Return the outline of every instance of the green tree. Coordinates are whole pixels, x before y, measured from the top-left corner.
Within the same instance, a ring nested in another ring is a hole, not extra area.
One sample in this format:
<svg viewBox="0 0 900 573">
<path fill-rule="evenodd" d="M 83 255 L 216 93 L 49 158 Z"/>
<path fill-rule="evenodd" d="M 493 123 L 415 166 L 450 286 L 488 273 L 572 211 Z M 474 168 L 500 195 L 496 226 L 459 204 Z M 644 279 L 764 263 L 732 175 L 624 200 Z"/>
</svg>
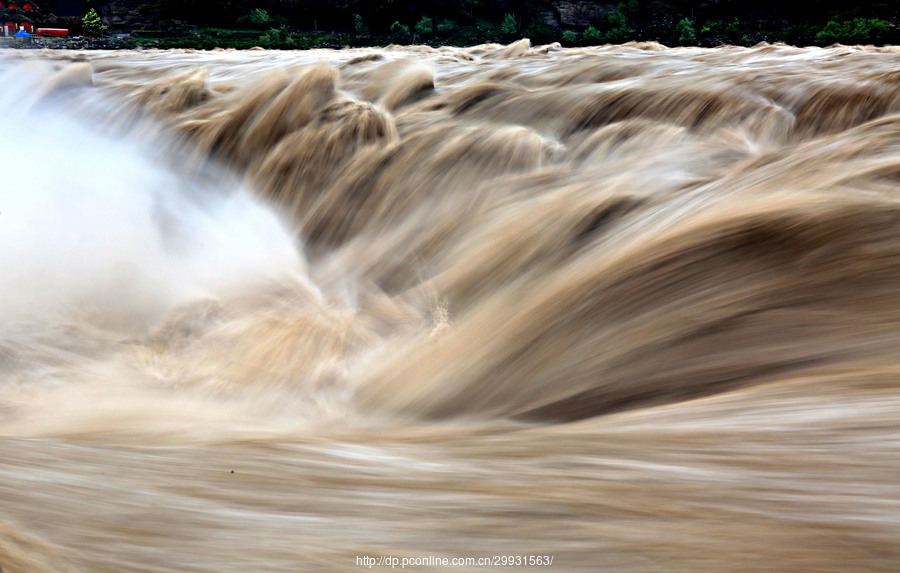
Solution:
<svg viewBox="0 0 900 573">
<path fill-rule="evenodd" d="M 358 36 L 369 36 L 369 30 L 362 17 L 360 14 L 354 14 L 353 16 L 354 30 Z"/>
<path fill-rule="evenodd" d="M 734 18 L 732 22 L 726 23 L 720 20 L 710 21 L 705 22 L 701 29 L 700 36 L 706 44 L 712 45 L 731 44 L 738 44 L 740 39 L 740 24 L 737 18 Z"/>
<path fill-rule="evenodd" d="M 595 45 L 599 44 L 603 42 L 603 34 L 597 29 L 590 25 L 584 32 L 583 37 L 584 42 L 589 45 Z"/>
<path fill-rule="evenodd" d="M 605 38 L 609 43 L 622 43 L 633 38 L 635 30 L 628 25 L 628 17 L 619 10 L 608 17 L 608 21 L 611 27 L 606 33 Z"/>
<path fill-rule="evenodd" d="M 687 18 L 683 18 L 676 26 L 676 32 L 678 35 L 679 42 L 683 44 L 695 43 L 697 38 L 693 23 Z"/>
<path fill-rule="evenodd" d="M 269 29 L 268 33 L 260 37 L 260 42 L 264 45 L 274 48 L 285 48 L 293 46 L 293 41 L 286 26 L 282 26 L 278 28 Z"/>
<path fill-rule="evenodd" d="M 822 44 L 829 44 L 837 42 L 842 42 L 854 44 L 873 43 L 882 39 L 889 32 L 889 26 L 886 21 L 877 19 L 854 18 L 848 21 L 840 21 L 832 19 L 816 36 L 816 40 Z"/>
<path fill-rule="evenodd" d="M 250 12 L 249 19 L 250 23 L 256 26 L 263 27 L 271 22 L 271 18 L 267 11 L 263 9 L 259 8 L 255 8 Z"/>
<path fill-rule="evenodd" d="M 396 21 L 390 26 L 390 30 L 392 34 L 406 38 L 410 38 L 410 29 L 408 25 L 402 24 L 398 21 Z"/>
<path fill-rule="evenodd" d="M 434 31 L 434 26 L 433 21 L 431 18 L 423 16 L 420 20 L 415 26 L 415 30 L 417 34 L 424 35 L 431 35 Z"/>
<path fill-rule="evenodd" d="M 107 26 L 103 25 L 99 15 L 92 7 L 85 15 L 82 20 L 82 25 L 84 33 L 89 36 L 99 36 L 105 33 L 107 29 Z"/>
<path fill-rule="evenodd" d="M 732 43 L 737 44 L 738 42 L 738 38 L 741 36 L 740 31 L 740 23 L 737 17 L 735 17 L 732 22 L 728 24 L 726 28 L 728 36 Z"/>
<path fill-rule="evenodd" d="M 569 46 L 574 46 L 577 42 L 577 36 L 575 32 L 571 30 L 565 30 L 562 34 L 562 44 Z"/>
<path fill-rule="evenodd" d="M 510 36 L 514 35 L 518 33 L 518 26 L 515 18 L 511 13 L 506 13 L 500 25 L 500 32 L 505 35 Z"/>
</svg>

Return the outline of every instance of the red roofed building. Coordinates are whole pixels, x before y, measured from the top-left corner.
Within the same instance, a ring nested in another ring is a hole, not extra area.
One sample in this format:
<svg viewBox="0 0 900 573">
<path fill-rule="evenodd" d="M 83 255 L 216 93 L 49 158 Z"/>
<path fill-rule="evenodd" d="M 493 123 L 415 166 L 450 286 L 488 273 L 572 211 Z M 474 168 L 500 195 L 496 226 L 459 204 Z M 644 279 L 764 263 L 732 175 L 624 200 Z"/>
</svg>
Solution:
<svg viewBox="0 0 900 573">
<path fill-rule="evenodd" d="M 35 22 L 39 20 L 43 17 L 43 13 L 38 10 L 34 2 L 27 0 L 0 0 L 0 23 L 2 23 L 3 35 L 10 36 L 14 35 L 18 30 L 23 29 L 30 33 L 34 33 Z"/>
</svg>

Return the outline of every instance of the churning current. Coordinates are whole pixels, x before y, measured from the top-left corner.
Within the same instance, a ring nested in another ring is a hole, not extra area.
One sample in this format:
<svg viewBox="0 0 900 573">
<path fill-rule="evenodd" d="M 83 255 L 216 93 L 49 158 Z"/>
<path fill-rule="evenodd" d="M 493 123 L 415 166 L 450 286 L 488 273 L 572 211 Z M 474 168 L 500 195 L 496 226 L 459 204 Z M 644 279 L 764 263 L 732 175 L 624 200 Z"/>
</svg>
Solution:
<svg viewBox="0 0 900 573">
<path fill-rule="evenodd" d="M 463 559 L 452 571 L 492 570 L 468 558 L 553 557 L 528 571 L 896 571 L 900 561 L 900 49 L 839 47 L 667 48 L 654 44 L 578 49 L 531 45 L 525 40 L 505 46 L 287 51 L 3 51 L 0 56 L 5 142 L 0 198 L 0 567 L 7 573 L 231 572 L 364 571 L 405 558 L 413 571 L 448 571 L 436 559 Z"/>
</svg>

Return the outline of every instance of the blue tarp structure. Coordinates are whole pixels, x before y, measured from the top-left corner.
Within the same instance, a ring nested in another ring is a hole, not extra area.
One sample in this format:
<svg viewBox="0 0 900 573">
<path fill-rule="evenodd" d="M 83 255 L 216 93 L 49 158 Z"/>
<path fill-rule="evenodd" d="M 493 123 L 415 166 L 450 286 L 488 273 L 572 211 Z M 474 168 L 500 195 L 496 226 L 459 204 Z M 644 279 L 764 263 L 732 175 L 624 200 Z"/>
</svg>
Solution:
<svg viewBox="0 0 900 573">
<path fill-rule="evenodd" d="M 29 38 L 33 36 L 25 30 L 21 30 L 14 34 L 15 39 L 16 38 Z"/>
</svg>

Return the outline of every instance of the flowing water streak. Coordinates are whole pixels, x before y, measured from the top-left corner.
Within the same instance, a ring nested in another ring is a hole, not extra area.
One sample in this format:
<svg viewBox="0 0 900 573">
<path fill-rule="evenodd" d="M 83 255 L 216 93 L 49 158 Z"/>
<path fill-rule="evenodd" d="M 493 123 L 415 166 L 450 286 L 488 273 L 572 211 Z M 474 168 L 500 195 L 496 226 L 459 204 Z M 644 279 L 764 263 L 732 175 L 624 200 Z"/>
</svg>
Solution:
<svg viewBox="0 0 900 573">
<path fill-rule="evenodd" d="M 570 50 L 521 42 L 464 49 L 415 47 L 305 52 L 10 52 L 0 62 L 5 104 L 21 126 L 0 195 L 0 563 L 5 571 L 358 571 L 356 556 L 552 555 L 560 570 L 895 570 L 900 560 L 900 393 L 897 389 L 900 340 L 900 54 L 890 47 L 668 49 L 652 44 Z"/>
</svg>

